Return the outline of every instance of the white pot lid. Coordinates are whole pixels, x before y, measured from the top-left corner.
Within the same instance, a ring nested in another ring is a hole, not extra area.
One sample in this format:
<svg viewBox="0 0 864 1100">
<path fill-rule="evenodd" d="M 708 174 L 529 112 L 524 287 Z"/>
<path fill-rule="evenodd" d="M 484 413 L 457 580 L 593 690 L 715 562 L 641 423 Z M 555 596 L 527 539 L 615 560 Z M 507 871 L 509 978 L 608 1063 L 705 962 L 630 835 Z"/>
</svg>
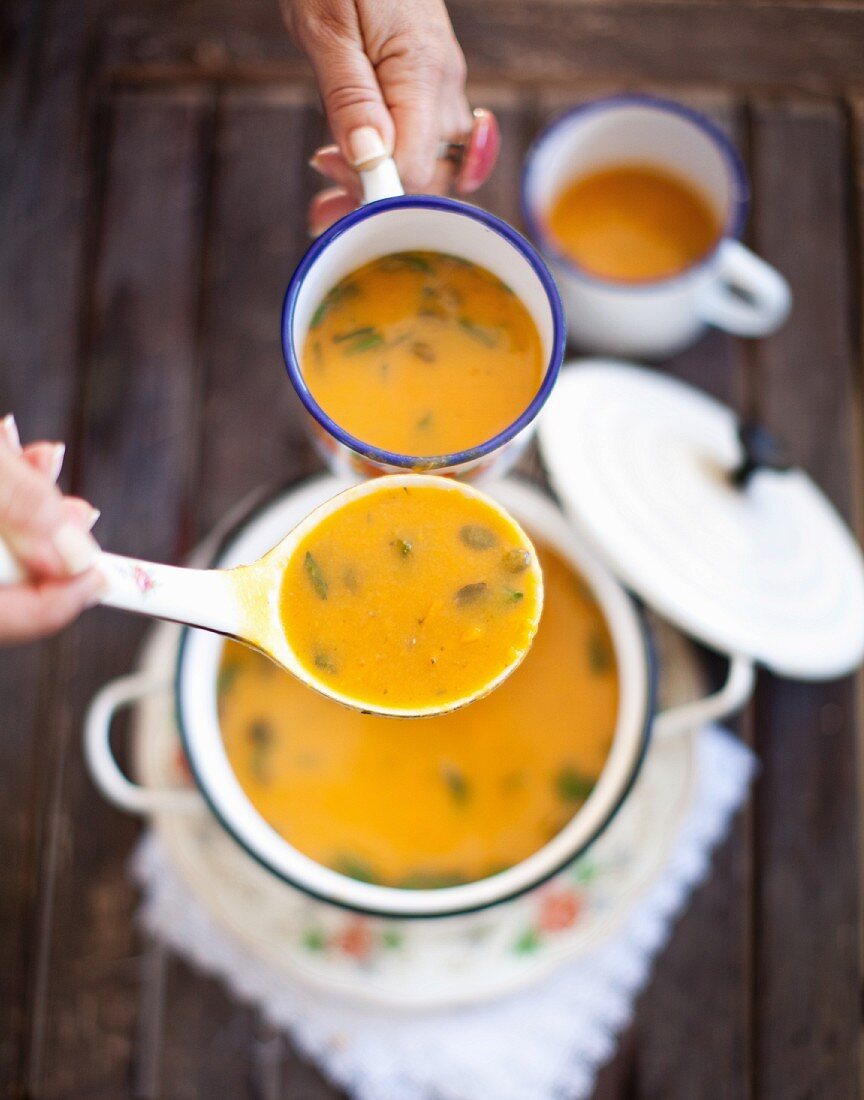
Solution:
<svg viewBox="0 0 864 1100">
<path fill-rule="evenodd" d="M 733 478 L 747 460 L 739 420 L 729 408 L 675 379 L 631 364 L 597 359 L 577 361 L 563 372 L 539 424 L 540 443 L 553 487 L 569 513 L 620 579 L 654 608 L 692 636 L 722 652 L 750 656 L 781 675 L 803 679 L 828 678 L 849 672 L 864 658 L 864 561 L 861 550 L 838 513 L 808 476 L 798 468 L 774 469 L 750 462 L 742 485 Z M 767 443 L 758 433 L 747 442 L 751 460 Z"/>
</svg>

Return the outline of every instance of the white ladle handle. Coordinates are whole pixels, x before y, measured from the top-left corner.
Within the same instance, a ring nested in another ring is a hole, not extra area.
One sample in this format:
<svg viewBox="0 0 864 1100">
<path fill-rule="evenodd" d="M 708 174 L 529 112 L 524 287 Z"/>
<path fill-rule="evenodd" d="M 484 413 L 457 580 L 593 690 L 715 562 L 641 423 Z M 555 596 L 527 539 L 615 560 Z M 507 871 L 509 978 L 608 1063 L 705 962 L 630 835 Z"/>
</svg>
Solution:
<svg viewBox="0 0 864 1100">
<path fill-rule="evenodd" d="M 239 635 L 239 619 L 236 590 L 227 571 L 190 569 L 149 562 L 102 552 L 95 565 L 107 580 L 108 586 L 99 601 L 105 605 L 232 635 Z"/>
<path fill-rule="evenodd" d="M 231 635 L 239 634 L 239 610 L 235 587 L 227 571 L 187 569 L 101 552 L 93 565 L 105 576 L 107 587 L 98 600 L 102 604 L 159 618 L 204 628 Z M 27 578 L 27 574 L 6 543 L 0 538 L 0 587 L 21 582 Z"/>
</svg>

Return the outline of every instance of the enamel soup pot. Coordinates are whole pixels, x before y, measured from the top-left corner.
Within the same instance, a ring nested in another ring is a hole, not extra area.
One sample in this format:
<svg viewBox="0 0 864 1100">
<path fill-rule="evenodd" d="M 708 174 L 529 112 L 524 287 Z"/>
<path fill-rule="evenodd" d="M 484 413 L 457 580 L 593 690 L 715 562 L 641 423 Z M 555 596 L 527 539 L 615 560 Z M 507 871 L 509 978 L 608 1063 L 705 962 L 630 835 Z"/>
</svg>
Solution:
<svg viewBox="0 0 864 1100">
<path fill-rule="evenodd" d="M 95 698 L 87 718 L 86 751 L 92 775 L 104 794 L 122 809 L 147 814 L 199 812 L 205 804 L 231 837 L 270 873 L 311 895 L 340 907 L 391 917 L 442 917 L 498 904 L 536 887 L 584 852 L 603 832 L 629 794 L 651 737 L 675 736 L 740 708 L 752 691 L 754 660 L 784 675 L 817 678 L 837 675 L 856 666 L 864 652 L 864 569 L 859 548 L 822 494 L 801 471 L 782 467 L 762 434 L 743 430 L 730 410 L 680 383 L 637 367 L 608 361 L 590 361 L 566 370 L 540 424 L 540 442 L 560 507 L 540 490 L 511 479 L 486 487 L 534 537 L 556 549 L 584 577 L 607 621 L 618 667 L 620 698 L 611 750 L 595 788 L 564 829 L 523 862 L 484 880 L 441 889 L 408 890 L 359 882 L 320 865 L 293 848 L 257 812 L 232 772 L 223 744 L 217 713 L 217 677 L 224 639 L 208 633 L 185 629 L 173 671 L 178 726 L 197 789 L 155 790 L 138 786 L 122 774 L 111 752 L 109 733 L 113 712 L 133 696 L 121 680 L 109 685 Z M 728 680 L 718 693 L 663 713 L 655 713 L 655 668 L 640 607 L 623 583 L 681 629 L 729 656 Z M 319 503 L 346 487 L 347 481 L 324 474 L 276 497 L 248 514 L 210 557 L 211 565 L 228 567 L 255 560 Z"/>
</svg>

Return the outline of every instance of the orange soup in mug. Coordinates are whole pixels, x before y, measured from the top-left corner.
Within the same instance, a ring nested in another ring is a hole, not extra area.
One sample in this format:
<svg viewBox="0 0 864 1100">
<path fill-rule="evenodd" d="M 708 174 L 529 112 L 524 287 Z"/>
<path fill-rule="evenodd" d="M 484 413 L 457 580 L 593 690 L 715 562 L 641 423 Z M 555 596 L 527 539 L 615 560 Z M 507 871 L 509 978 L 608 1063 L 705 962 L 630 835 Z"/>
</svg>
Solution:
<svg viewBox="0 0 864 1100">
<path fill-rule="evenodd" d="M 502 432 L 529 405 L 539 389 L 544 369 L 539 333 L 529 313 L 507 284 L 484 268 L 456 256 L 426 251 L 396 253 L 378 258 L 349 274 L 328 291 L 313 315 L 300 361 L 309 391 L 325 412 L 353 435 L 383 449 L 425 458 L 467 450 Z"/>
<path fill-rule="evenodd" d="M 288 285 L 282 316 L 282 344 L 288 375 L 309 415 L 313 439 L 333 472 L 365 476 L 409 470 L 442 472 L 463 478 L 502 473 L 515 461 L 555 383 L 564 354 L 564 318 L 554 279 L 534 248 L 510 226 L 486 211 L 441 196 L 402 195 L 373 201 L 343 218 L 314 241 Z"/>
<path fill-rule="evenodd" d="M 687 269 L 714 247 L 723 229 L 709 201 L 690 182 L 662 168 L 644 163 L 621 163 L 575 178 L 558 192 L 547 211 L 548 231 L 562 252 L 588 272 L 601 278 L 624 281 L 647 281 L 670 277 Z"/>
</svg>

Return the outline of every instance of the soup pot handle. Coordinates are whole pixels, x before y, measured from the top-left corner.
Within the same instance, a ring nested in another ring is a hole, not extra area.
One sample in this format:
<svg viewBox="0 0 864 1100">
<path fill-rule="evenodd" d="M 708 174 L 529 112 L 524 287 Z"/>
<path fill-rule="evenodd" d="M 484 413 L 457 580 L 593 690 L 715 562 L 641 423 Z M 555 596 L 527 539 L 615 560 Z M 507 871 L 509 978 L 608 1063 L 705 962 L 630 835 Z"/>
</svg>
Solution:
<svg viewBox="0 0 864 1100">
<path fill-rule="evenodd" d="M 165 680 L 150 673 L 136 673 L 110 681 L 94 697 L 85 716 L 84 742 L 85 758 L 93 780 L 104 796 L 117 807 L 128 812 L 143 814 L 198 811 L 205 805 L 198 791 L 187 789 L 149 789 L 132 782 L 121 770 L 112 752 L 110 741 L 111 725 L 116 712 L 165 687 Z"/>
<path fill-rule="evenodd" d="M 726 717 L 742 708 L 751 697 L 755 680 L 755 672 L 752 660 L 742 655 L 732 655 L 730 659 L 726 681 L 719 691 L 702 699 L 682 704 L 657 714 L 652 727 L 652 735 L 660 738 L 691 732 L 708 722 Z"/>
</svg>

